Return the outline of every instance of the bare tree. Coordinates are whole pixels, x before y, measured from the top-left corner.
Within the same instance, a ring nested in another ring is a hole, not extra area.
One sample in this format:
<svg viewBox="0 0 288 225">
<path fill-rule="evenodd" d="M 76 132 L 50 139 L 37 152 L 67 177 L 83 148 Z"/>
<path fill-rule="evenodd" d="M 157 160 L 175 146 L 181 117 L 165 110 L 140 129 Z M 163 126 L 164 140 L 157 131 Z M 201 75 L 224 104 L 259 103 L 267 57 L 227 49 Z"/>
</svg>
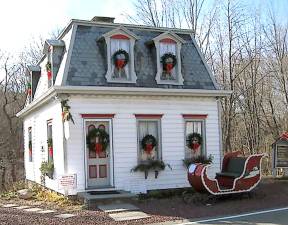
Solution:
<svg viewBox="0 0 288 225">
<path fill-rule="evenodd" d="M 22 124 L 20 120 L 16 117 L 16 113 L 24 107 L 26 96 L 25 90 L 26 80 L 24 74 L 25 69 L 22 65 L 22 63 L 14 64 L 13 61 L 9 55 L 2 57 L 1 69 L 4 73 L 4 79 L 0 86 L 0 90 L 1 94 L 0 101 L 1 129 L 2 129 L 0 137 L 0 167 L 2 175 L 1 186 L 0 188 L 5 188 L 5 184 L 10 177 L 12 182 L 15 182 L 17 179 L 17 174 L 16 174 L 18 162 L 17 160 L 19 159 L 21 155 L 20 151 L 21 147 L 21 142 L 18 140 L 22 140 Z M 9 170 L 11 175 L 6 174 Z"/>
</svg>

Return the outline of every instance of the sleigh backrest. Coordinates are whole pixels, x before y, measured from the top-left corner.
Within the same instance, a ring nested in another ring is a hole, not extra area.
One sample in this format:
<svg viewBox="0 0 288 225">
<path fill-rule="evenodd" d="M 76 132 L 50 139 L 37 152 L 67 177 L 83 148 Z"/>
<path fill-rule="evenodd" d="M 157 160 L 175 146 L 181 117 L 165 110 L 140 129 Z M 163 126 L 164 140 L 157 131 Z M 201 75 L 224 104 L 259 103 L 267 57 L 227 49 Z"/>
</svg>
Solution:
<svg viewBox="0 0 288 225">
<path fill-rule="evenodd" d="M 229 166 L 229 162 L 231 158 L 240 157 L 238 156 L 243 156 L 242 152 L 240 151 L 234 151 L 236 152 L 232 152 L 226 153 L 223 159 L 222 164 L 222 168 L 221 172 L 227 172 Z"/>
<path fill-rule="evenodd" d="M 234 173 L 237 174 L 241 175 L 243 172 L 245 167 L 245 163 L 247 159 L 248 158 L 240 157 L 233 157 L 229 158 L 229 160 L 228 165 L 225 171 L 224 172 Z"/>
</svg>

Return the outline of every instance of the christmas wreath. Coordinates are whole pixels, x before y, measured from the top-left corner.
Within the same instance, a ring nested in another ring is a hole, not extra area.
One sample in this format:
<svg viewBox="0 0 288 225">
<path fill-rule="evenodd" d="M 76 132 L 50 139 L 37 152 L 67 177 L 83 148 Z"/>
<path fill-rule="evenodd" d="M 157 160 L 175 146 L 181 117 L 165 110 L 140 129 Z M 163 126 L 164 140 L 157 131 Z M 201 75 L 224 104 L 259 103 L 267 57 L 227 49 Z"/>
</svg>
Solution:
<svg viewBox="0 0 288 225">
<path fill-rule="evenodd" d="M 98 155 L 102 152 L 105 151 L 109 143 L 109 136 L 107 132 L 103 129 L 95 128 L 91 130 L 90 130 L 87 136 L 86 140 L 87 146 L 88 144 L 89 151 L 91 151 L 95 150 Z M 98 140 L 98 141 L 96 140 L 97 138 Z"/>
<path fill-rule="evenodd" d="M 117 51 L 112 55 L 114 56 L 112 56 L 115 67 L 119 70 L 124 68 L 127 64 L 129 61 L 129 55 L 125 50 L 121 49 Z"/>
<path fill-rule="evenodd" d="M 201 145 L 203 141 L 203 140 L 202 136 L 198 133 L 194 132 L 194 133 L 189 134 L 187 138 L 187 147 L 193 150 L 194 152 L 194 153 L 198 150 Z"/>
<path fill-rule="evenodd" d="M 172 53 L 165 53 L 165 54 L 161 56 L 161 62 L 163 66 L 163 70 L 168 73 L 171 73 L 172 69 L 174 68 L 177 63 L 177 59 L 175 55 Z"/>
<path fill-rule="evenodd" d="M 48 138 L 47 142 L 48 148 L 48 153 L 51 158 L 53 158 L 53 139 L 52 138 Z"/>
<path fill-rule="evenodd" d="M 141 142 L 141 145 L 144 150 L 147 154 L 151 154 L 151 153 L 153 149 L 157 144 L 157 142 L 156 138 L 152 135 L 149 134 L 144 137 L 143 138 Z"/>
<path fill-rule="evenodd" d="M 69 110 L 70 110 L 71 107 L 68 105 L 68 101 L 69 101 L 67 98 L 66 100 L 62 100 L 61 102 L 62 114 L 62 118 L 63 122 L 68 121 L 70 121 L 71 120 L 74 125 L 74 121 L 72 115 Z"/>
<path fill-rule="evenodd" d="M 49 80 L 53 79 L 52 78 L 51 65 L 51 63 L 49 62 L 46 63 L 46 68 L 48 79 Z"/>
</svg>

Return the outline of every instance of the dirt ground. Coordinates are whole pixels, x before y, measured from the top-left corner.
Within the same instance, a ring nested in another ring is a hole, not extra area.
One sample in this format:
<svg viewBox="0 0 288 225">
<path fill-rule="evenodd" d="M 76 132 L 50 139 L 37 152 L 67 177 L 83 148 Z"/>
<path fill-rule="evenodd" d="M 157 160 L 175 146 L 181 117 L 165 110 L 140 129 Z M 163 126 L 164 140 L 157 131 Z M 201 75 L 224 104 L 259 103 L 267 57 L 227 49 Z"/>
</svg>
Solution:
<svg viewBox="0 0 288 225">
<path fill-rule="evenodd" d="M 207 204 L 202 204 L 201 202 L 188 204 L 185 203 L 181 197 L 174 197 L 163 199 L 153 199 L 132 201 L 132 203 L 140 208 L 140 210 L 152 215 L 147 219 L 122 222 L 115 222 L 105 213 L 97 209 L 93 211 L 81 210 L 80 207 L 73 208 L 59 208 L 57 211 L 64 213 L 68 211 L 77 215 L 77 216 L 70 219 L 59 219 L 52 216 L 29 213 L 10 208 L 0 208 L 0 224 L 17 224 L 22 225 L 27 224 L 31 225 L 36 224 L 50 225 L 55 224 L 59 225 L 70 224 L 105 224 L 109 225 L 140 224 L 145 224 L 176 220 L 203 218 L 226 215 L 237 214 L 245 212 L 250 212 L 265 209 L 281 207 L 288 205 L 288 181 L 278 181 L 270 179 L 266 179 L 262 181 L 254 192 L 251 198 L 246 195 L 235 195 L 224 197 L 212 198 Z M 17 199 L 8 201 L 1 199 L 0 203 L 15 203 L 19 205 L 27 205 L 28 201 L 18 200 Z M 43 207 L 45 204 L 38 202 L 38 206 Z"/>
</svg>

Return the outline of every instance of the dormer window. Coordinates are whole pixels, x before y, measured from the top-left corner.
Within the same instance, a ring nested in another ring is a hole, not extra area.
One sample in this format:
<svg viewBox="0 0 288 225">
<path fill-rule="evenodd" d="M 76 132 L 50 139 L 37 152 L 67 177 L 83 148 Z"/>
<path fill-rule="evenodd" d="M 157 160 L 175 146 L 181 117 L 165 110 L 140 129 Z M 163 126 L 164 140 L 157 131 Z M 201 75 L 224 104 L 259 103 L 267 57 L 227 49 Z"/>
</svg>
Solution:
<svg viewBox="0 0 288 225">
<path fill-rule="evenodd" d="M 126 83 L 136 83 L 136 79 L 137 79 L 134 67 L 134 49 L 135 41 L 139 38 L 124 27 L 120 27 L 113 30 L 103 35 L 107 46 L 107 62 L 108 66 L 106 76 L 107 82 Z"/>
<path fill-rule="evenodd" d="M 156 48 L 157 56 L 157 69 L 156 80 L 157 84 L 166 84 L 179 85 L 183 85 L 183 77 L 181 71 L 181 59 L 180 55 L 181 49 L 181 45 L 186 42 L 177 35 L 171 32 L 166 32 L 153 39 Z"/>
<path fill-rule="evenodd" d="M 65 44 L 63 40 L 46 40 L 44 44 L 43 53 L 46 55 L 45 72 L 47 76 L 48 84 L 48 88 L 49 88 L 54 85 L 59 68 L 61 63 L 65 48 Z"/>
</svg>

